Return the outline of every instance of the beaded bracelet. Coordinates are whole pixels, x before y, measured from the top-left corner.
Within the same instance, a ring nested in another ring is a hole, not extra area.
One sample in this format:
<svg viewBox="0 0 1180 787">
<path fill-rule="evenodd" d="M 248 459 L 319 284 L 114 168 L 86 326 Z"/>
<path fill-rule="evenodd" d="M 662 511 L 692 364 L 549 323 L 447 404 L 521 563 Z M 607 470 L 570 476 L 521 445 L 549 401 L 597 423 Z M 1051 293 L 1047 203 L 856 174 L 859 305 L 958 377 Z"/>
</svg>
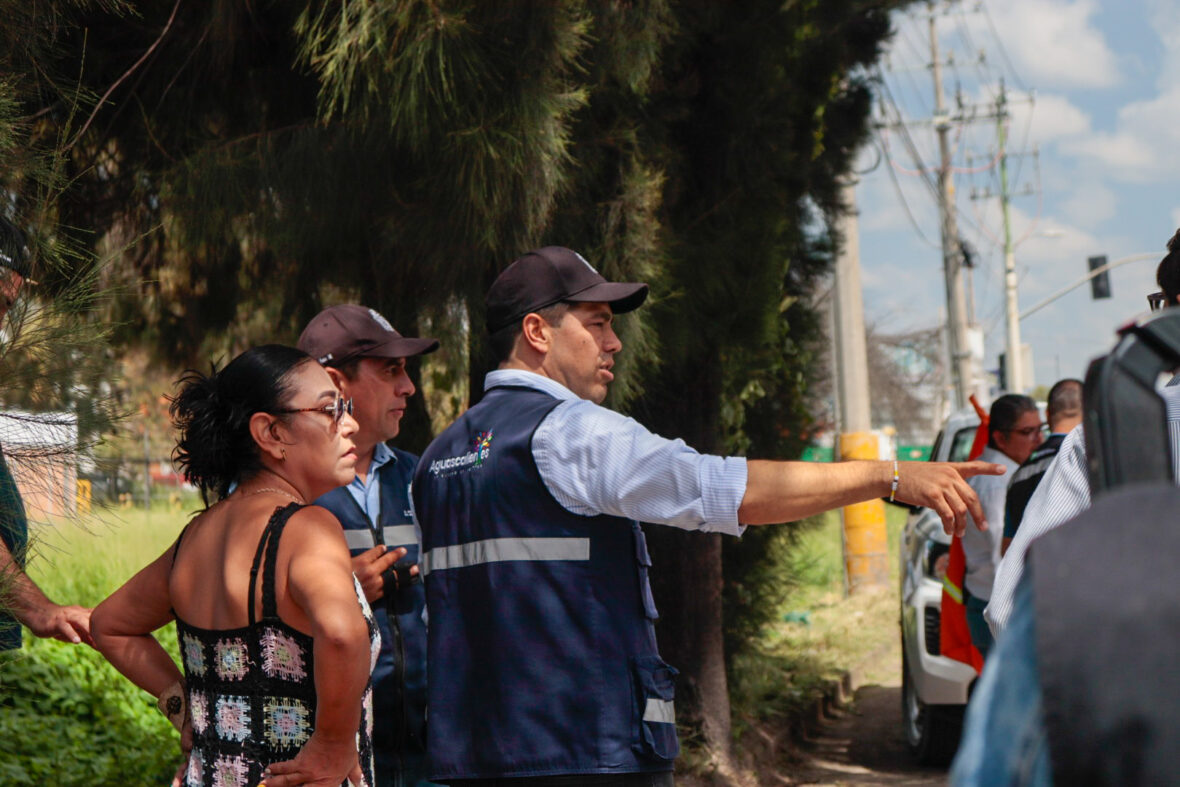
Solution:
<svg viewBox="0 0 1180 787">
<path fill-rule="evenodd" d="M 893 502 L 898 489 L 900 476 L 899 475 L 899 468 L 897 460 L 893 460 L 892 464 L 893 466 L 893 475 L 891 485 L 891 490 L 889 498 L 889 502 Z"/>
</svg>

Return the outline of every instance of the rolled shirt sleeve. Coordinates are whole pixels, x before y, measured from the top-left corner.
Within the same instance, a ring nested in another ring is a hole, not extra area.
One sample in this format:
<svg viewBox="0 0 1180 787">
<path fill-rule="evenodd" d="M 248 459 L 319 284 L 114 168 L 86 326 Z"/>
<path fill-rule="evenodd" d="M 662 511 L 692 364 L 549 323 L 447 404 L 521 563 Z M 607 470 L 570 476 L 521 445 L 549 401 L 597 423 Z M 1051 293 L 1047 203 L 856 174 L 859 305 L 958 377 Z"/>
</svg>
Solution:
<svg viewBox="0 0 1180 787">
<path fill-rule="evenodd" d="M 583 399 L 564 400 L 542 422 L 533 435 L 532 452 L 544 484 L 557 501 L 571 513 L 588 516 L 606 514 L 693 530 L 739 535 L 745 528 L 738 523 L 738 510 L 745 493 L 747 481 L 746 459 L 701 454 L 678 439 L 672 440 L 653 434 L 635 420 Z"/>
</svg>

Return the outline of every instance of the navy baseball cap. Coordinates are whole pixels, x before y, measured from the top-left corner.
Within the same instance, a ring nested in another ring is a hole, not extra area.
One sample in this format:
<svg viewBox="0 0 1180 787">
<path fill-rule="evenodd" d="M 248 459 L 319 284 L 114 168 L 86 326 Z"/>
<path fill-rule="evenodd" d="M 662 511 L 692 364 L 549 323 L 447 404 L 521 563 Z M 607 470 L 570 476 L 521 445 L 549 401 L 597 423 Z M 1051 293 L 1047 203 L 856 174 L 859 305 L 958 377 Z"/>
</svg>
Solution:
<svg viewBox="0 0 1180 787">
<path fill-rule="evenodd" d="M 614 313 L 624 313 L 638 308 L 647 298 L 648 285 L 644 283 L 619 283 L 606 281 L 580 254 L 564 247 L 550 246 L 531 251 L 516 260 L 499 275 L 488 291 L 486 301 L 486 319 L 489 332 L 494 333 L 523 318 L 526 314 L 563 302 L 608 303 Z"/>
<path fill-rule="evenodd" d="M 336 366 L 359 357 L 400 358 L 430 353 L 438 349 L 439 343 L 436 339 L 404 337 L 381 315 L 373 309 L 353 304 L 342 304 L 326 308 L 314 317 L 304 329 L 297 343 L 298 348 L 327 366 Z"/>
</svg>

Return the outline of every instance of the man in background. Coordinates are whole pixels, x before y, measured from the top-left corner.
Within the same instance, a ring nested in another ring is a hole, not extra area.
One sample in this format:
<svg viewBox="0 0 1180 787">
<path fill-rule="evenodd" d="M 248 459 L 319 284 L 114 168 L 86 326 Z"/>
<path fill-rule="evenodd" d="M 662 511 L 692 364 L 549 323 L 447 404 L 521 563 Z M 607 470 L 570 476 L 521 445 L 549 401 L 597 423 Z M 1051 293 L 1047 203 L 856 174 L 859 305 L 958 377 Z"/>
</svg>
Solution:
<svg viewBox="0 0 1180 787">
<path fill-rule="evenodd" d="M 961 537 L 967 571 L 963 583 L 967 622 L 972 642 L 985 659 L 993 638 L 982 615 L 991 595 L 997 565 L 1000 561 L 1000 551 L 1008 478 L 993 476 L 977 476 L 967 481 L 978 495 L 987 520 L 996 526 L 988 531 L 968 526 Z M 991 404 L 988 423 L 988 444 L 979 458 L 983 461 L 1001 464 L 1012 474 L 1043 441 L 1043 425 L 1036 403 L 1029 397 L 1017 394 L 1005 394 Z"/>
<path fill-rule="evenodd" d="M 386 444 L 398 435 L 408 399 L 416 390 L 406 371 L 406 359 L 436 350 L 440 344 L 434 339 L 403 337 L 375 310 L 350 303 L 326 308 L 311 320 L 298 340 L 298 347 L 322 363 L 345 399 L 350 400 L 358 430 L 352 437 L 357 453 L 356 476 L 350 484 L 327 493 L 316 501 L 340 519 L 353 559 L 353 569 L 372 605 L 382 638 L 380 657 L 373 673 L 375 778 L 379 787 L 413 787 L 424 783 L 426 668 L 425 597 L 417 576 L 418 546 L 407 490 L 419 457 Z"/>
<path fill-rule="evenodd" d="M 1067 434 L 1082 421 L 1082 383 L 1075 379 L 1064 379 L 1054 384 L 1048 395 L 1046 416 L 1051 433 L 1045 440 L 1014 473 L 1009 484 L 1005 506 L 1004 528 L 1001 546 L 1001 556 L 1005 554 L 1019 526 L 1029 501 L 1058 452 Z"/>
</svg>

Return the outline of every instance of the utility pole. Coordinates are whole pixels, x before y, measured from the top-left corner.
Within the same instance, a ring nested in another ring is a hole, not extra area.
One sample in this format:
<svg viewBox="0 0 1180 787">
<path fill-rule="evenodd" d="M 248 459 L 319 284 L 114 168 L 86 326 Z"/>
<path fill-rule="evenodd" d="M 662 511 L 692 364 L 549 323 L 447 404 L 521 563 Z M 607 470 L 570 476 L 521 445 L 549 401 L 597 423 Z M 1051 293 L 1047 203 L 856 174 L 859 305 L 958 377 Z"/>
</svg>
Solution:
<svg viewBox="0 0 1180 787">
<path fill-rule="evenodd" d="M 1003 225 L 1004 249 L 1004 273 L 1006 328 L 1006 379 L 1008 391 L 1023 393 L 1029 384 L 1024 378 L 1024 368 L 1020 330 L 1016 271 L 1010 219 L 1010 204 L 1011 196 L 1008 183 L 1006 142 L 1008 113 L 1006 87 L 1001 79 L 996 111 L 1000 201 Z"/>
<path fill-rule="evenodd" d="M 871 414 L 864 312 L 860 273 L 858 216 L 855 195 L 855 177 L 845 176 L 841 182 L 842 211 L 837 220 L 838 247 L 833 290 L 833 306 L 836 341 L 837 395 L 840 418 L 839 459 L 880 459 L 878 438 L 871 431 Z M 880 499 L 845 506 L 842 510 L 845 577 L 848 594 L 884 587 L 888 584 L 888 552 L 884 504 Z"/>
<path fill-rule="evenodd" d="M 959 241 L 955 212 L 954 191 L 949 133 L 951 124 L 944 102 L 942 79 L 942 68 L 939 56 L 934 5 L 930 2 L 929 33 L 935 104 L 934 124 L 938 137 L 940 156 L 938 172 L 938 203 L 941 220 L 940 225 L 948 320 L 948 340 L 956 409 L 965 407 L 975 383 L 974 363 L 968 340 L 968 330 Z"/>
</svg>

